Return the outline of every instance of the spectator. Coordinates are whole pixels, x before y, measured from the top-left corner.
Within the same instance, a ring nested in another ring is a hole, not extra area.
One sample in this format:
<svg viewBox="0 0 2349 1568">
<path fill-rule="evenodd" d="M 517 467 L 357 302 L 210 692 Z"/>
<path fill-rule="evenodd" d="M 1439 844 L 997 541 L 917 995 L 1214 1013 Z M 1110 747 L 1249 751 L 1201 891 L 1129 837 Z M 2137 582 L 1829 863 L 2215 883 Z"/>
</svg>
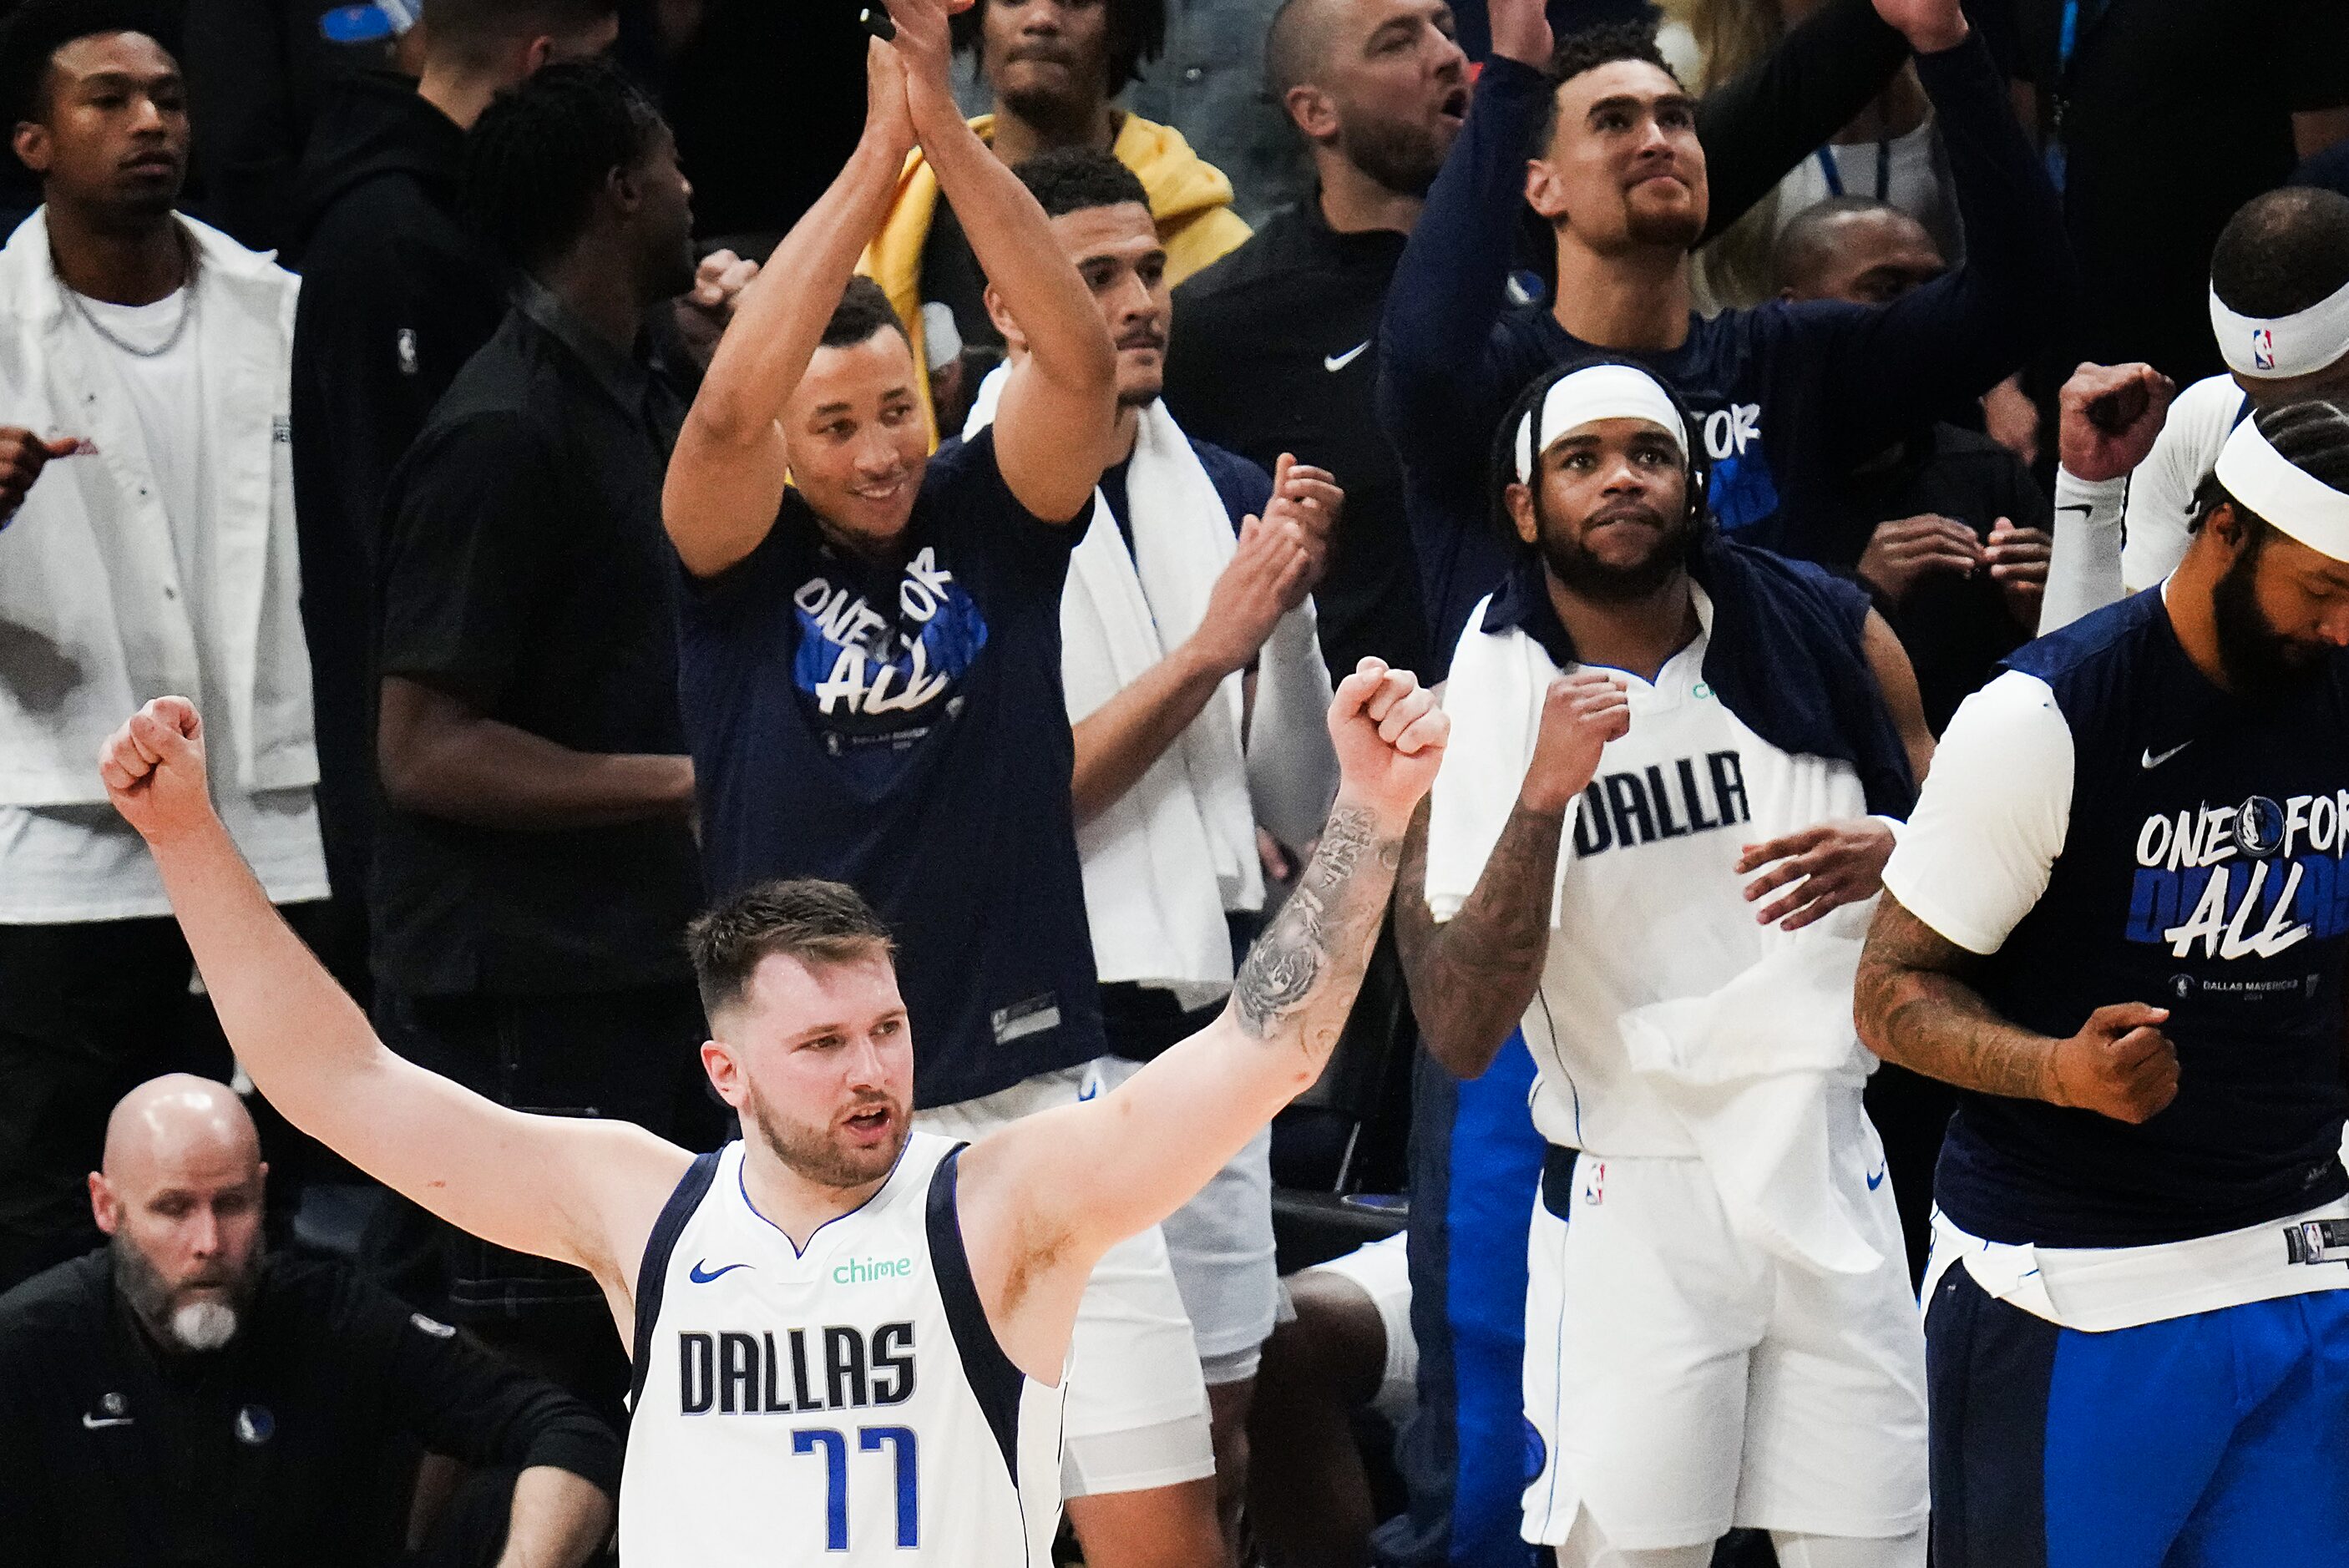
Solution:
<svg viewBox="0 0 2349 1568">
<path fill-rule="evenodd" d="M 1112 106 L 1112 101 L 1164 47 L 1166 0 L 979 0 L 954 19 L 957 47 L 975 52 L 993 97 L 994 111 L 971 120 L 972 128 L 1008 166 L 1055 147 L 1087 146 L 1109 150 L 1142 178 L 1169 258 L 1168 277 L 1175 284 L 1240 244 L 1250 231 L 1230 210 L 1233 188 L 1224 174 L 1197 157 L 1179 132 Z M 938 179 L 917 153 L 901 172 L 887 219 L 870 243 L 860 268 L 880 283 L 900 321 L 908 325 L 917 364 L 924 358 L 922 304 L 936 300 L 950 306 L 967 351 L 1001 352 L 1003 341 L 982 300 L 989 274 L 978 262 L 956 212 L 938 202 Z"/>
<path fill-rule="evenodd" d="M 1257 835 L 1291 848 L 1311 841 L 1336 783 L 1336 759 L 1314 715 L 1326 710 L 1332 692 L 1308 597 L 1343 497 L 1323 471 L 1281 460 L 1278 483 L 1248 460 L 1185 436 L 1160 400 L 1170 314 L 1164 257 L 1139 179 L 1106 152 L 1079 148 L 1038 155 L 1014 169 L 1042 207 L 1065 255 L 1089 284 L 1118 350 L 1118 430 L 1062 599 L 1062 680 L 1074 731 L 1073 802 L 1112 1086 L 1213 1019 L 1232 990 L 1236 954 L 1267 902 Z M 1278 1300 L 1268 1129 L 1162 1227 L 1207 1385 L 1223 1526 L 1237 1563 L 1247 1415 L 1259 1347 L 1273 1327 Z M 1000 325 L 1017 353 L 1025 335 L 1008 316 Z"/>
<path fill-rule="evenodd" d="M 290 487 L 282 458 L 295 279 L 174 208 L 186 171 L 189 133 L 180 67 L 139 8 L 100 0 L 26 0 L 0 36 L 0 88 L 17 157 L 41 178 L 45 205 L 0 249 L 0 315 L 10 335 L 0 377 L 0 497 L 15 512 L 0 537 L 0 1285 L 87 1249 L 92 1233 L 79 1191 L 111 1103 L 156 1070 L 196 1062 L 209 1007 L 190 998 L 191 965 L 149 853 L 100 797 L 88 760 L 123 703 L 193 689 L 214 717 L 222 815 L 272 899 L 283 905 L 324 899 L 327 886 L 312 787 L 317 778 Z"/>
<path fill-rule="evenodd" d="M 386 808 L 378 846 L 374 956 L 377 1024 L 392 1048 L 506 1105 L 626 1119 L 700 1147 L 722 1130 L 704 1113 L 698 1049 L 707 1032 L 679 940 L 702 895 L 691 825 L 694 779 L 678 706 L 674 626 L 658 497 L 683 406 L 647 363 L 642 314 L 693 282 L 688 191 L 657 110 L 608 66 L 549 66 L 485 109 L 468 143 L 463 189 L 467 210 L 519 274 L 514 309 L 454 381 L 388 485 L 382 589 L 380 765 Z M 602 1293 L 587 1274 L 458 1237 L 450 1308 L 461 1321 L 606 1406 L 616 1420 L 626 1376 Z"/>
<path fill-rule="evenodd" d="M 939 6 L 900 6 L 895 46 L 869 51 L 866 130 L 850 164 L 771 258 L 702 384 L 672 464 L 663 513 L 688 578 L 683 614 L 683 692 L 703 807 L 705 860 L 716 897 L 774 876 L 821 876 L 858 886 L 894 933 L 914 1046 L 916 1123 L 957 1137 L 1099 1092 L 1104 1041 L 1070 792 L 1075 750 L 1061 685 L 1061 593 L 1097 483 L 1115 455 L 1117 355 L 1098 309 L 1035 201 L 955 108 Z M 1087 1562 L 1100 1568 L 1218 1562 L 1206 1404 L 1195 1346 L 1156 1226 L 1111 1250 L 1085 1294 L 1075 1330 L 1062 1490 Z M 1003 379 L 992 424 L 932 458 L 919 399 L 923 368 L 879 286 L 850 278 L 859 251 L 884 222 L 916 138 L 1023 351 Z"/>
<path fill-rule="evenodd" d="M 2060 480 L 2063 570 L 2048 632 L 2093 608 L 2165 580 L 2186 554 L 2199 491 L 2231 431 L 2258 408 L 2349 388 L 2349 198 L 2320 189 L 2288 188 L 2254 197 L 2228 222 L 2212 256 L 2208 294 L 2209 327 L 2228 369 L 2178 391 L 2144 460 L 2087 488 Z"/>
<path fill-rule="evenodd" d="M 1265 55 L 1268 31 L 1280 0 L 1184 0 L 1167 7 L 1164 39 L 1153 68 L 1129 84 L 1122 98 L 1128 108 L 1180 132 L 1206 161 L 1226 173 L 1235 191 L 1233 210 L 1252 227 L 1275 210 L 1305 197 L 1311 179 L 1288 127 L 1286 112 L 1266 88 Z"/>
<path fill-rule="evenodd" d="M 191 1563 L 304 1568 L 326 1562 L 466 1568 L 524 1563 L 577 1568 L 609 1534 L 621 1459 L 616 1438 L 573 1398 L 503 1364 L 336 1265 L 263 1251 L 264 1176 L 254 1128 L 235 1096 L 207 1079 L 167 1076 L 139 1086 L 113 1109 L 100 1171 L 88 1174 L 89 1202 L 109 1246 L 53 1268 L 0 1298 L 0 1524 L 15 1561 L 104 1568 Z M 407 1488 L 419 1447 L 493 1470 L 460 1491 L 424 1550 L 406 1555 Z"/>
<path fill-rule="evenodd" d="M 1506 400 L 1541 368 L 1596 349 L 1633 354 L 1671 380 L 1693 404 L 1712 471 L 1710 502 L 1722 528 L 1742 541 L 1816 559 L 1852 524 L 1838 487 L 1848 469 L 1952 405 L 1972 399 L 2017 366 L 2062 315 L 2071 279 L 2054 198 L 2012 118 L 1990 57 L 1954 0 L 1878 0 L 1918 50 L 1920 77 L 1935 106 L 1971 249 L 1962 267 L 1876 311 L 1831 303 L 1775 304 L 1702 319 L 1692 312 L 1688 250 L 1708 221 L 1707 160 L 1694 135 L 1691 106 L 1644 31 L 1599 28 L 1568 37 L 1552 58 L 1547 25 L 1531 0 L 1495 8 L 1495 45 L 1472 112 L 1403 253 L 1386 316 L 1380 407 L 1402 459 L 1423 582 L 1440 647 L 1452 642 L 1471 603 L 1501 577 L 1506 550 L 1485 521 L 1482 455 Z M 1520 188 L 1554 230 L 1559 284 L 1552 308 L 1505 313 L 1504 287 Z"/>
<path fill-rule="evenodd" d="M 2013 0 L 2027 108 L 2062 191 L 2065 221 L 2085 286 L 2073 355 L 2102 362 L 2147 360 L 2181 384 L 2223 368 L 2205 327 L 2205 279 L 2217 234 L 2244 201 L 2282 183 L 2298 160 L 2349 137 L 2349 7 L 2317 0 Z"/>
<path fill-rule="evenodd" d="M 388 476 L 459 369 L 490 338 L 505 309 L 504 272 L 458 221 L 455 210 L 463 135 L 497 92 L 517 84 L 545 60 L 592 55 L 609 46 L 617 27 L 614 0 L 429 0 L 420 81 L 385 73 L 354 75 L 326 102 L 299 170 L 287 244 L 304 275 L 295 329 L 293 456 L 321 757 L 321 805 L 338 917 L 336 952 L 366 950 L 364 893 L 373 852 L 376 791 L 372 746 L 374 677 L 367 638 L 374 621 L 382 507 Z"/>
<path fill-rule="evenodd" d="M 1396 260 L 1466 110 L 1468 82 L 1447 9 L 1438 0 L 1292 0 L 1278 12 L 1266 52 L 1268 83 L 1311 153 L 1315 188 L 1242 247 L 1177 290 L 1183 330 L 1169 346 L 1166 401 L 1188 430 L 1268 466 L 1286 449 L 1338 475 L 1350 498 L 1328 573 L 1314 593 L 1330 667 L 1349 670 L 1366 654 L 1413 669 L 1430 668 L 1424 615 L 1403 510 L 1402 475 L 1372 407 L 1380 354 L 1375 334 Z M 1863 0 L 1829 0 L 1747 74 L 1704 98 L 1697 120 L 1713 172 L 1713 232 L 1737 214 L 1880 88 L 1906 54 L 1906 42 Z"/>
<path fill-rule="evenodd" d="M 1855 574 L 1868 585 L 1911 657 L 1931 727 L 1938 733 L 1961 700 L 1986 681 L 1999 659 L 2034 634 L 2046 580 L 2051 514 L 2046 499 L 2013 454 L 1982 434 L 1936 420 L 1924 423 L 1854 469 L 1845 487 L 1857 525 L 1839 551 L 1821 553 L 1826 564 Z M 1775 247 L 1773 268 L 1780 298 L 1790 301 L 1833 300 L 1865 305 L 1887 304 L 1943 273 L 1943 259 L 1921 223 L 1898 209 L 1860 197 L 1818 202 L 1793 220 Z"/>
<path fill-rule="evenodd" d="M 1371 1533 L 1376 1520 L 1374 1492 L 1362 1454 L 1364 1416 L 1371 1416 L 1389 1431 L 1399 1430 L 1413 1408 L 1418 1356 L 1410 1324 L 1411 1288 L 1404 1233 L 1399 1233 L 1283 1278 L 1283 1318 L 1265 1345 L 1250 1425 L 1249 1517 L 1267 1568 L 1356 1568 L 1371 1560 Z"/>
</svg>

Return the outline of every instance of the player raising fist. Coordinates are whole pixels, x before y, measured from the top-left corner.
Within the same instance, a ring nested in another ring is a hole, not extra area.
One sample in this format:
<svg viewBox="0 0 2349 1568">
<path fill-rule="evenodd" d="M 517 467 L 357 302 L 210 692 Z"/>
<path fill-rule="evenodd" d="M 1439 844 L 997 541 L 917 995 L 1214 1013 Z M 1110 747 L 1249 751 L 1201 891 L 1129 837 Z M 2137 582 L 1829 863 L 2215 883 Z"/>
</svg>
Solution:
<svg viewBox="0 0 2349 1568">
<path fill-rule="evenodd" d="M 1411 675 L 1368 660 L 1339 686 L 1329 717 L 1342 780 L 1318 851 L 1294 893 L 1247 958 L 1223 1016 L 1104 1097 L 1038 1113 L 966 1146 L 911 1130 L 912 1049 L 886 934 L 851 888 L 818 882 L 768 882 L 698 921 L 689 940 L 713 1036 L 702 1051 L 713 1085 L 740 1116 L 744 1138 L 700 1159 L 626 1122 L 532 1116 L 503 1108 L 394 1056 L 268 903 L 211 806 L 199 716 L 178 696 L 151 701 L 107 743 L 100 769 L 113 801 L 147 841 L 236 1055 L 287 1119 L 395 1190 L 485 1240 L 587 1268 L 602 1285 L 636 1368 L 620 1535 L 630 1566 L 817 1562 L 826 1552 L 896 1563 L 1045 1564 L 1058 1513 L 1060 1383 L 1078 1302 L 1095 1261 L 1114 1243 L 1174 1211 L 1321 1070 L 1346 1019 L 1391 888 L 1405 827 L 1439 767 L 1449 722 Z"/>
</svg>

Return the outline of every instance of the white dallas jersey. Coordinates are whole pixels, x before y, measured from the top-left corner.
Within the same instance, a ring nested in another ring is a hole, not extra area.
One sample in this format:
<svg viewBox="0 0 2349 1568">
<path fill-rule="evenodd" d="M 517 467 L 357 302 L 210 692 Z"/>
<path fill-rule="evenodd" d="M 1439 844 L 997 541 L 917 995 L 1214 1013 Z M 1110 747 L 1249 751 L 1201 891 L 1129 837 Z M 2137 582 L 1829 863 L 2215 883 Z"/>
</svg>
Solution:
<svg viewBox="0 0 2349 1568">
<path fill-rule="evenodd" d="M 1755 918 L 1767 901 L 1748 903 L 1735 864 L 1745 846 L 1826 820 L 1867 816 L 1865 792 L 1851 764 L 1778 750 L 1728 710 L 1702 678 L 1709 633 L 1702 632 L 1661 668 L 1653 684 L 1611 668 L 1629 686 L 1630 731 L 1604 748 L 1593 781 L 1569 811 L 1556 913 L 1540 987 L 1525 1018 L 1524 1034 L 1539 1072 L 1532 1107 L 1537 1127 L 1549 1142 L 1605 1156 L 1694 1156 L 1698 1151 L 1680 1119 L 1630 1068 L 1619 1022 L 1632 1008 L 1716 992 L 1788 938 Z"/>
<path fill-rule="evenodd" d="M 619 1542 L 625 1568 L 694 1568 L 823 1563 L 1048 1568 L 1061 1498 L 1061 1390 L 1023 1377 L 995 1341 L 973 1284 L 956 1212 L 956 1141 L 916 1130 L 888 1181 L 866 1204 L 818 1228 L 803 1253 L 751 1206 L 741 1179 L 742 1143 L 698 1158 L 655 1224 L 638 1280 L 633 1410 L 619 1506 Z"/>
</svg>

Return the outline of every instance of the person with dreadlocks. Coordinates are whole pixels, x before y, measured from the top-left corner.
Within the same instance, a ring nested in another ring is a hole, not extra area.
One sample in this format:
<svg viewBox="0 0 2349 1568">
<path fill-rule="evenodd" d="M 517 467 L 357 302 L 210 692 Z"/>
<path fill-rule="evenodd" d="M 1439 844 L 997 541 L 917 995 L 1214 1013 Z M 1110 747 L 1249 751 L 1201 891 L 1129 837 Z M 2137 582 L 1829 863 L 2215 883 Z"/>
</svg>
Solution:
<svg viewBox="0 0 2349 1568">
<path fill-rule="evenodd" d="M 693 285 L 689 196 L 670 135 L 651 104 L 608 65 L 550 65 L 490 104 L 470 135 L 462 185 L 464 204 L 518 273 L 512 309 L 452 383 L 388 483 L 379 591 L 378 757 L 385 805 L 377 843 L 373 944 L 376 1023 L 393 1049 L 508 1104 L 623 1119 L 702 1148 L 720 1132 L 698 1080 L 704 1020 L 678 936 L 701 903 L 702 881 L 690 821 L 695 779 L 680 714 L 669 552 L 659 517 L 664 468 L 685 409 L 639 340 L 644 312 Z M 627 1369 L 590 1275 L 451 1233 L 450 1315 L 531 1360 L 617 1419 Z"/>
<path fill-rule="evenodd" d="M 1405 841 L 1397 906 L 1398 942 L 1429 1051 L 1457 1077 L 1480 1076 L 1519 1023 L 1538 1068 L 1531 1116 L 1549 1146 L 1531 1215 L 1525 1390 L 1530 1440 L 1522 1532 L 1569 1568 L 1701 1568 L 1733 1526 L 1771 1531 L 1783 1563 L 1807 1568 L 1909 1568 L 1924 1563 L 1926 1449 L 1923 1356 L 1897 1212 L 1861 1099 L 1866 1063 L 1847 1006 L 1865 911 L 1932 747 L 1909 663 L 1862 591 L 1819 570 L 1723 539 L 1709 518 L 1692 418 L 1655 374 L 1630 361 L 1593 358 L 1539 377 L 1507 414 L 1495 458 L 1501 519 L 1518 546 L 1509 576 L 1473 614 L 1450 665 L 1451 750 Z"/>
<path fill-rule="evenodd" d="M 1856 1017 L 1877 1054 L 1963 1090 L 1938 1168 L 1936 1253 L 1926 1280 L 1937 1564 L 1948 1568 L 2220 1568 L 2349 1563 L 2349 1171 L 2344 1170 L 2343 965 L 2349 919 L 2349 403 L 2327 396 L 2270 405 L 2234 428 L 2206 485 L 2186 555 L 2166 581 L 2023 648 L 1954 716 L 1918 810 L 1894 856 L 1858 975 Z M 2079 399 L 2065 399 L 2065 463 L 2147 435 L 2093 428 Z"/>
</svg>

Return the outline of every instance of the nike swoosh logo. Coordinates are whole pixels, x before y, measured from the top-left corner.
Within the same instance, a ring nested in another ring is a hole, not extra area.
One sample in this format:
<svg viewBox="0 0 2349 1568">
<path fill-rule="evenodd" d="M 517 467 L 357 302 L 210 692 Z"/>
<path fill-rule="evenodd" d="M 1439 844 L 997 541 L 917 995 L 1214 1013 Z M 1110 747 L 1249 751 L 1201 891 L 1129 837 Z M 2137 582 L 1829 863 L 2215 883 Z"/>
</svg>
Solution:
<svg viewBox="0 0 2349 1568">
<path fill-rule="evenodd" d="M 2157 754 L 2147 748 L 2141 756 L 2141 769 L 2149 770 L 2158 767 L 2193 744 L 2190 740 Z"/>
<path fill-rule="evenodd" d="M 81 1423 L 86 1429 L 94 1430 L 133 1424 L 135 1418 L 126 1417 L 98 1418 L 87 1413 L 81 1416 Z"/>
<path fill-rule="evenodd" d="M 2085 503 L 2069 503 L 2054 507 L 2055 511 L 2065 511 L 2092 512 L 2095 509 L 2094 504 Z"/>
<path fill-rule="evenodd" d="M 1866 1178 L 1868 1190 L 1873 1191 L 1880 1187 L 1887 1176 L 1887 1169 L 1879 1168 L 1878 1171 Z"/>
<path fill-rule="evenodd" d="M 1340 355 L 1326 356 L 1324 360 L 1325 370 L 1333 373 L 1342 370 L 1368 349 L 1371 343 L 1367 340 L 1353 348 Z"/>
<path fill-rule="evenodd" d="M 713 1271 L 705 1272 L 707 1260 L 703 1259 L 691 1266 L 688 1271 L 688 1278 L 694 1284 L 709 1284 L 736 1269 L 748 1268 L 750 1264 L 740 1263 L 724 1265 Z"/>
</svg>

